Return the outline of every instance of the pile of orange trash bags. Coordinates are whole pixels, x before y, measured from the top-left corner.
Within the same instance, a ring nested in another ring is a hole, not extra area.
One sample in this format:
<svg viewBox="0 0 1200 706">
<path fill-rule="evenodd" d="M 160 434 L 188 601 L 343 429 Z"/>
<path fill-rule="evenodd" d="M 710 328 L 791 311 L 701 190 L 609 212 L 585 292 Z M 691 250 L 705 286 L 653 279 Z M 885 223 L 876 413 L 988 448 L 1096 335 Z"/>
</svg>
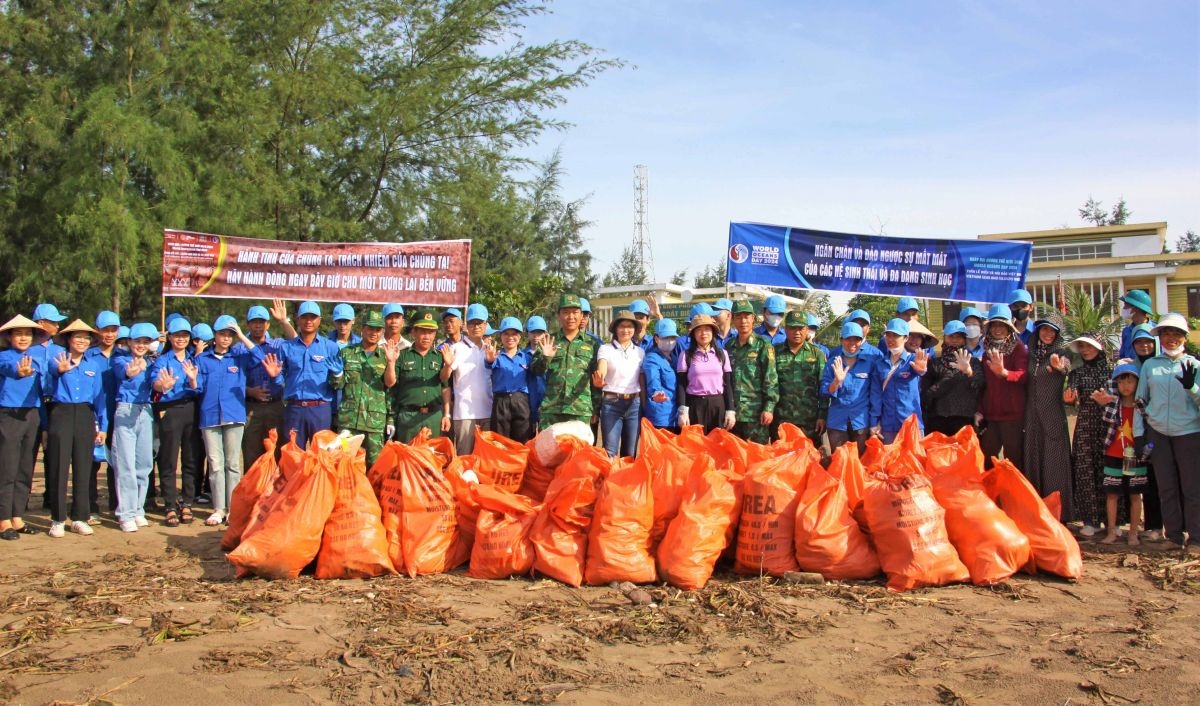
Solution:
<svg viewBox="0 0 1200 706">
<path fill-rule="evenodd" d="M 953 437 L 935 433 L 921 438 L 915 418 L 910 418 L 891 446 L 872 440 L 861 458 L 854 443 L 835 450 L 827 468 L 813 444 L 796 426 L 782 425 L 780 440 L 769 446 L 746 442 L 719 428 L 706 435 L 695 425 L 677 435 L 642 423 L 639 456 L 609 460 L 604 450 L 569 436 L 556 437 L 558 452 L 543 461 L 532 441 L 523 445 L 492 433 L 477 431 L 474 454 L 457 457 L 449 440 L 421 434 L 410 444 L 388 443 L 371 470 L 363 469 L 363 456 L 285 446 L 275 463 L 274 436 L 234 492 L 224 546 L 241 576 L 293 577 L 315 560 L 317 578 L 367 577 L 399 572 L 412 577 L 451 570 L 466 564 L 468 576 L 490 580 L 540 574 L 572 586 L 663 581 L 688 591 L 704 587 L 721 557 L 731 560 L 735 574 L 780 576 L 790 571 L 818 572 L 828 580 L 868 580 L 884 574 L 891 591 L 969 581 L 980 586 L 1001 582 L 1020 571 L 1077 579 L 1083 574 L 1080 547 L 1047 504 L 1013 465 L 1000 459 L 987 471 L 977 438 L 969 426 Z"/>
</svg>

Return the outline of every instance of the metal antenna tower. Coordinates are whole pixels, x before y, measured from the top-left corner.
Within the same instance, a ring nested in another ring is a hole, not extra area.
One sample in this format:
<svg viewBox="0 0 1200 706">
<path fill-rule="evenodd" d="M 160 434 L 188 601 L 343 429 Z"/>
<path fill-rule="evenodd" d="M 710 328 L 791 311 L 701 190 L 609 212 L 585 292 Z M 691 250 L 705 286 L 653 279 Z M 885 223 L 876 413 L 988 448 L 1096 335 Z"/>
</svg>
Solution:
<svg viewBox="0 0 1200 706">
<path fill-rule="evenodd" d="M 648 169 L 646 165 L 635 165 L 635 175 L 634 179 L 635 195 L 634 247 L 643 269 L 649 281 L 654 282 L 654 270 L 651 243 L 648 228 Z"/>
</svg>

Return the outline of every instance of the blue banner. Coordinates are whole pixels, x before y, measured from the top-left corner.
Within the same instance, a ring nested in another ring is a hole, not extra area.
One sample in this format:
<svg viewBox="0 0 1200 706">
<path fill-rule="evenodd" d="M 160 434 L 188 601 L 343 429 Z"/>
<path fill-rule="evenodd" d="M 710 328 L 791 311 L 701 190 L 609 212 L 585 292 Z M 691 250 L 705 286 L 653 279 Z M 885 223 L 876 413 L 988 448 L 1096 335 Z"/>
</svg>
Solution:
<svg viewBox="0 0 1200 706">
<path fill-rule="evenodd" d="M 756 285 L 973 302 L 1005 302 L 1013 289 L 1023 288 L 1031 256 L 1031 242 L 908 238 L 838 233 L 753 223 L 730 223 L 727 283 Z"/>
</svg>

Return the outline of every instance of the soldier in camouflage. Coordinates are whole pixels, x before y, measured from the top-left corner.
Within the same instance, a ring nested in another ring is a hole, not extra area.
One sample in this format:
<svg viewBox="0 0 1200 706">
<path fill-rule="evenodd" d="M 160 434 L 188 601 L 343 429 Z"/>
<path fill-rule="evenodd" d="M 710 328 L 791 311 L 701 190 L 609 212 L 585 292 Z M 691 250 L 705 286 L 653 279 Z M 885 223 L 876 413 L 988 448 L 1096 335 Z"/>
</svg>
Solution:
<svg viewBox="0 0 1200 706">
<path fill-rule="evenodd" d="M 561 330 L 553 335 L 544 337 L 541 345 L 536 350 L 530 372 L 534 375 L 545 374 L 545 395 L 539 408 L 539 421 L 542 428 L 556 423 L 575 420 L 591 424 L 598 413 L 600 390 L 592 386 L 591 376 L 595 369 L 598 347 L 582 329 L 581 299 L 576 295 L 564 294 L 559 301 L 558 316 Z"/>
<path fill-rule="evenodd" d="M 768 443 L 776 405 L 779 400 L 779 393 L 775 360 L 775 350 L 771 343 L 754 332 L 755 315 L 752 304 L 744 299 L 733 304 L 732 316 L 736 337 L 729 339 L 725 345 L 733 372 L 735 409 L 737 420 L 732 432 L 741 438 L 760 443 Z"/>
<path fill-rule="evenodd" d="M 390 342 L 380 347 L 384 326 L 384 319 L 378 311 L 369 311 L 362 328 L 362 342 L 342 348 L 341 355 L 345 364 L 342 377 L 331 378 L 331 385 L 342 392 L 338 415 L 338 428 L 354 434 L 363 434 L 367 465 L 373 465 L 383 447 L 387 428 L 392 422 L 389 390 L 396 382 L 395 363 L 401 351 L 397 342 Z"/>
<path fill-rule="evenodd" d="M 396 384 L 393 388 L 392 408 L 395 429 L 391 438 L 408 444 L 426 426 L 436 438 L 450 431 L 450 411 L 451 399 L 448 381 L 441 378 L 446 365 L 443 353 L 434 348 L 439 323 L 433 310 L 420 310 L 413 316 L 409 329 L 413 344 L 399 353 L 396 365 Z"/>
<path fill-rule="evenodd" d="M 778 426 L 784 422 L 789 422 L 801 428 L 804 432 L 819 448 L 822 444 L 821 437 L 825 430 L 827 401 L 819 396 L 820 379 L 826 362 L 826 355 L 813 343 L 807 339 L 809 325 L 808 318 L 803 312 L 793 311 L 787 314 L 785 320 L 786 341 L 775 346 L 775 360 L 779 389 L 779 401 L 775 409 L 775 416 L 770 428 L 772 440 L 778 439 Z"/>
</svg>

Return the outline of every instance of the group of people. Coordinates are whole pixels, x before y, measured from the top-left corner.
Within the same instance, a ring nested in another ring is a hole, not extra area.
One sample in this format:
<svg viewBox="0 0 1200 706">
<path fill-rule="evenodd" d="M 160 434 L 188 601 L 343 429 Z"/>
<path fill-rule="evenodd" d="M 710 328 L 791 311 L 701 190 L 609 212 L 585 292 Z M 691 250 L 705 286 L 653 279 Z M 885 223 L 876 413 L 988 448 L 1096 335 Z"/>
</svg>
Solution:
<svg viewBox="0 0 1200 706">
<path fill-rule="evenodd" d="M 760 305 L 727 299 L 693 305 L 684 331 L 651 300 L 636 300 L 614 316 L 605 341 L 590 331 L 590 303 L 567 293 L 559 299 L 553 332 L 541 316 L 502 318 L 495 329 L 485 305 L 407 313 L 399 303 L 359 313 L 345 303 L 332 308 L 333 331 L 321 333 L 321 305 L 304 301 L 292 321 L 283 302 L 248 309 L 245 333 L 234 316 L 222 315 L 210 326 L 170 315 L 164 333 L 148 322 L 124 328 L 115 312 L 102 311 L 91 326 L 79 319 L 59 330 L 64 317 L 49 303 L 0 326 L 0 476 L 0 538 L 13 539 L 34 531 L 21 520 L 30 492 L 37 445 L 43 443 L 51 535 L 90 534 L 98 519 L 97 477 L 102 460 L 109 466 L 109 500 L 123 532 L 146 526 L 145 512 L 156 467 L 168 526 L 190 522 L 206 465 L 212 493 L 211 525 L 221 525 L 245 463 L 260 456 L 271 428 L 304 446 L 316 431 L 329 428 L 362 435 L 369 465 L 389 439 L 408 443 L 423 429 L 452 437 L 460 455 L 473 452 L 476 430 L 490 430 L 522 443 L 548 425 L 572 420 L 595 426 L 610 456 L 636 456 L 641 418 L 660 428 L 722 427 L 751 442 L 770 443 L 786 421 L 829 449 L 874 437 L 889 444 L 912 414 L 927 432 L 955 433 L 969 424 L 977 428 L 985 454 L 1012 459 L 1042 494 L 1061 492 L 1064 521 L 1079 521 L 1086 536 L 1107 527 L 1106 541 L 1116 541 L 1118 497 L 1129 497 L 1130 543 L 1138 542 L 1138 527 L 1182 545 L 1188 526 L 1200 537 L 1200 387 L 1196 385 L 1197 360 L 1184 352 L 1187 319 L 1168 313 L 1156 324 L 1147 294 L 1132 290 L 1123 299 L 1129 320 L 1118 352 L 1098 333 L 1063 341 L 1061 321 L 1052 314 L 1037 319 L 1027 291 L 984 310 L 969 307 L 943 328 L 941 341 L 920 322 L 917 301 L 903 296 L 876 343 L 870 340 L 872 317 L 862 309 L 848 313 L 832 351 L 815 341 L 819 321 L 772 295 Z M 1074 438 L 1069 435 L 1065 405 L 1079 408 Z"/>
</svg>

